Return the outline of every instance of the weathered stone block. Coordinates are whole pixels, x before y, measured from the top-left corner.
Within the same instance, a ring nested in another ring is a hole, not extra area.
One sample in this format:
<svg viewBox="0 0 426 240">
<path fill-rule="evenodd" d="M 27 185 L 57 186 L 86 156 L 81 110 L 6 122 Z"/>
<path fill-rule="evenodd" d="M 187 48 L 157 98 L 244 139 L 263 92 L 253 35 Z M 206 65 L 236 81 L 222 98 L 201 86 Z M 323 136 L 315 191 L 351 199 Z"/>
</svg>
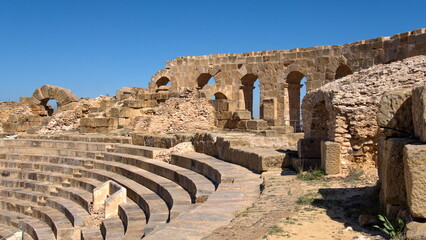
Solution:
<svg viewBox="0 0 426 240">
<path fill-rule="evenodd" d="M 408 240 L 422 240 L 426 239 L 426 223 L 414 222 L 415 221 L 408 223 L 406 227 L 407 227 L 407 229 L 406 236 Z"/>
<path fill-rule="evenodd" d="M 267 122 L 261 119 L 254 119 L 256 120 L 251 120 L 247 121 L 247 128 L 251 130 L 264 130 L 268 128 L 268 126 Z"/>
<path fill-rule="evenodd" d="M 235 112 L 234 113 L 232 117 L 233 120 L 251 120 L 251 112 L 246 110 L 239 110 Z"/>
<path fill-rule="evenodd" d="M 321 144 L 321 167 L 327 175 L 338 174 L 340 174 L 341 166 L 340 157 L 341 151 L 341 147 L 340 143 L 329 141 L 322 141 Z"/>
<path fill-rule="evenodd" d="M 384 94 L 381 100 L 379 105 L 379 109 L 377 115 L 377 122 L 379 127 L 383 128 L 383 132 L 388 136 L 395 136 L 412 135 L 414 131 L 412 115 L 412 89 L 398 89 L 400 90 L 389 91 Z"/>
<path fill-rule="evenodd" d="M 321 138 L 309 137 L 311 138 L 304 138 L 299 140 L 297 145 L 298 147 L 298 155 L 299 159 L 320 159 L 321 157 Z"/>
<path fill-rule="evenodd" d="M 406 205 L 406 190 L 404 182 L 404 177 L 403 150 L 405 145 L 418 141 L 413 138 L 380 138 L 378 145 L 378 169 L 379 177 L 381 181 L 381 191 L 380 195 L 381 201 L 384 205 L 388 204 L 397 205 Z"/>
<path fill-rule="evenodd" d="M 232 116 L 232 112 L 228 111 L 218 111 L 220 112 L 216 112 L 216 119 L 221 120 L 226 120 L 231 118 Z"/>
<path fill-rule="evenodd" d="M 414 130 L 415 136 L 421 138 L 419 139 L 426 143 L 426 90 L 425 86 L 420 86 L 422 87 L 417 87 L 413 89 L 412 94 L 412 110 L 413 120 Z"/>
<path fill-rule="evenodd" d="M 410 145 L 406 145 L 404 149 L 403 161 L 404 171 L 405 186 L 407 191 L 407 200 L 410 211 L 413 217 L 426 218 L 426 151 L 426 144 L 417 145 L 413 144 Z"/>
</svg>

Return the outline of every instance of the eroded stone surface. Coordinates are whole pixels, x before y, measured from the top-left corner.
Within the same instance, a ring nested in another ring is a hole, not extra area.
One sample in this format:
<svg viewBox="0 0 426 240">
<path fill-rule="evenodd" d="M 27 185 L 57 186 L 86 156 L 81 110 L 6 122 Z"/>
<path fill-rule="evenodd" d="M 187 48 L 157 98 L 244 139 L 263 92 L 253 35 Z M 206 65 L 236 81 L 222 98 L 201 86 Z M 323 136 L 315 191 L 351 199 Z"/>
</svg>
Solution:
<svg viewBox="0 0 426 240">
<path fill-rule="evenodd" d="M 426 154 L 426 144 L 421 144 L 415 145 L 406 145 L 404 149 L 404 170 L 405 186 L 407 190 L 407 199 L 408 205 L 413 216 L 421 218 L 426 218 Z"/>
</svg>

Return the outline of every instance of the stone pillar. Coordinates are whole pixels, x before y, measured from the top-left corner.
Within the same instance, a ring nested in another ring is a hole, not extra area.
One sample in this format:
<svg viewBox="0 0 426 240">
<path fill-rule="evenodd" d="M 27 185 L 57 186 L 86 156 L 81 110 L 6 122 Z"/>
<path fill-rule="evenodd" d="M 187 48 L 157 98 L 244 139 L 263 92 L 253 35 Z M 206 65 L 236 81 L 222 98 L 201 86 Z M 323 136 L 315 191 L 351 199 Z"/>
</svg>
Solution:
<svg viewBox="0 0 426 240">
<path fill-rule="evenodd" d="M 341 148 L 340 143 L 329 141 L 321 141 L 321 167 L 326 175 L 340 174 L 341 167 L 340 156 L 341 152 Z"/>
<path fill-rule="evenodd" d="M 238 109 L 242 110 L 246 109 L 245 101 L 244 96 L 244 91 L 243 87 L 245 86 L 241 85 L 238 90 Z"/>
<path fill-rule="evenodd" d="M 243 88 L 242 86 L 244 97 L 245 109 L 251 112 L 251 115 L 253 119 L 253 91 L 255 87 L 253 86 L 247 85 L 243 85 Z"/>
<path fill-rule="evenodd" d="M 294 127 L 296 131 L 300 129 L 300 88 L 303 86 L 300 84 L 296 84 L 290 83 L 292 84 L 288 84 L 288 89 L 289 109 L 289 120 L 291 121 L 290 125 Z"/>
<path fill-rule="evenodd" d="M 282 125 L 286 126 L 290 126 L 290 122 L 288 121 L 290 118 L 289 98 L 288 91 L 288 85 L 289 84 L 285 83 L 282 88 L 283 93 L 282 102 L 282 106 L 280 109 L 281 112 L 282 110 L 281 117 L 282 115 L 281 122 L 282 120 Z"/>
</svg>

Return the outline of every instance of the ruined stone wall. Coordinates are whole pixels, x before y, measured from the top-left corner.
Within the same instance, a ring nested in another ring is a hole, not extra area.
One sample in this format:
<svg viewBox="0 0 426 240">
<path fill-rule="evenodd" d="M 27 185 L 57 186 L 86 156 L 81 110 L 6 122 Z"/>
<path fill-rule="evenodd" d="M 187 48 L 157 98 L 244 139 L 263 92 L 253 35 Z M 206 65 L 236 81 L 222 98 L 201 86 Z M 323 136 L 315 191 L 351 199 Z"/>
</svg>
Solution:
<svg viewBox="0 0 426 240">
<path fill-rule="evenodd" d="M 407 235 L 408 239 L 424 239 L 426 226 L 426 191 L 425 187 L 426 175 L 426 133 L 424 130 L 426 126 L 426 88 L 424 85 L 419 87 L 400 89 L 386 92 L 380 102 L 377 121 L 381 135 L 378 145 L 378 166 L 381 190 L 380 195 L 381 203 L 388 217 L 394 219 L 401 216 L 407 224 Z"/>
<path fill-rule="evenodd" d="M 174 91 L 179 88 L 186 87 L 196 87 L 208 97 L 215 96 L 237 101 L 238 109 L 246 109 L 252 112 L 252 92 L 256 79 L 260 80 L 261 104 L 261 118 L 267 120 L 270 125 L 290 125 L 289 119 L 298 122 L 300 109 L 300 81 L 304 76 L 307 80 L 306 84 L 308 92 L 336 79 L 377 64 L 387 63 L 418 55 L 426 54 L 426 29 L 419 29 L 414 31 L 398 34 L 391 37 L 383 37 L 355 42 L 342 45 L 313 47 L 271 51 L 253 52 L 238 54 L 223 54 L 200 56 L 179 57 L 166 63 L 166 68 L 161 70 L 154 75 L 150 83 L 150 89 L 159 89 L 170 83 L 167 87 Z M 213 82 L 208 82 L 211 77 L 215 78 Z"/>
<path fill-rule="evenodd" d="M 342 163 L 345 165 L 352 163 L 363 163 L 370 162 L 373 166 L 376 161 L 376 147 L 378 139 L 380 135 L 378 131 L 379 127 L 376 120 L 379 112 L 379 103 L 386 91 L 402 88 L 409 88 L 416 85 L 426 83 L 426 56 L 422 55 L 387 64 L 378 65 L 368 69 L 360 71 L 330 83 L 308 93 L 303 101 L 303 120 L 305 124 L 305 138 L 317 138 L 316 142 L 319 146 L 321 140 L 330 140 L 341 144 Z M 384 122 L 390 121 L 390 117 L 385 114 L 379 114 L 383 119 Z M 395 100 L 390 99 L 388 105 L 393 106 Z M 312 147 L 304 150 L 309 151 Z M 394 125 L 396 120 L 392 120 Z M 320 158 L 319 153 L 317 158 Z"/>
</svg>

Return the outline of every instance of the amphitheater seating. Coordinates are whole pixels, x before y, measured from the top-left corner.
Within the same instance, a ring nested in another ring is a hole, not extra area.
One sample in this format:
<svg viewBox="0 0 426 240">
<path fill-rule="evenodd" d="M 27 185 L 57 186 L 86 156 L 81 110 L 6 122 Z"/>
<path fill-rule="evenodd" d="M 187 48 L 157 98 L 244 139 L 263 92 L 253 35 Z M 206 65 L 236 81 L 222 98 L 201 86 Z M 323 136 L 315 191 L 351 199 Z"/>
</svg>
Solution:
<svg viewBox="0 0 426 240">
<path fill-rule="evenodd" d="M 249 205 L 259 194 L 260 177 L 246 169 L 203 154 L 193 154 L 173 155 L 171 164 L 153 159 L 165 149 L 131 145 L 129 138 L 97 136 L 60 135 L 56 136 L 23 135 L 16 139 L 0 139 L 0 237 L 6 235 L 19 227 L 23 228 L 28 239 L 139 239 L 185 239 L 206 236 L 216 228 L 228 223 L 236 213 Z M 127 202 L 120 204 L 116 215 L 104 219 L 103 213 L 94 212 L 92 206 L 94 189 L 110 179 L 127 189 Z M 195 227 L 196 231 L 186 229 Z"/>
</svg>

